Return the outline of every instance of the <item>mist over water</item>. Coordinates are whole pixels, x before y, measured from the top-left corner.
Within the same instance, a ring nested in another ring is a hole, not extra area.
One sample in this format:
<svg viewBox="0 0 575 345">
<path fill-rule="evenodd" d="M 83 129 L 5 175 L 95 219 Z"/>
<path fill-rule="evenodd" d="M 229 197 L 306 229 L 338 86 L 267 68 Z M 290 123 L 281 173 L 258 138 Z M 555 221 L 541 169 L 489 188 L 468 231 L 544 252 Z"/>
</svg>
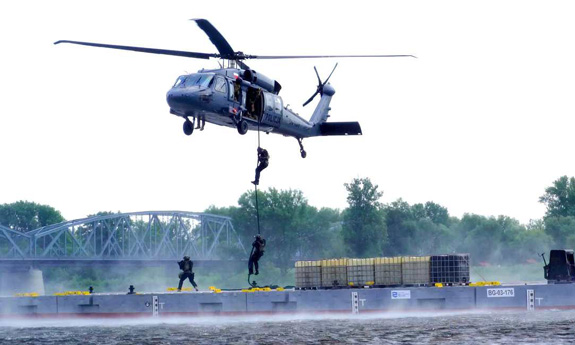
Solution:
<svg viewBox="0 0 575 345">
<path fill-rule="evenodd" d="M 565 344 L 575 342 L 575 311 L 542 311 L 538 312 L 440 313 L 397 313 L 358 315 L 292 315 L 185 318 L 114 319 L 0 320 L 0 344 L 192 344 L 393 344 L 406 343 L 489 344 Z"/>
</svg>

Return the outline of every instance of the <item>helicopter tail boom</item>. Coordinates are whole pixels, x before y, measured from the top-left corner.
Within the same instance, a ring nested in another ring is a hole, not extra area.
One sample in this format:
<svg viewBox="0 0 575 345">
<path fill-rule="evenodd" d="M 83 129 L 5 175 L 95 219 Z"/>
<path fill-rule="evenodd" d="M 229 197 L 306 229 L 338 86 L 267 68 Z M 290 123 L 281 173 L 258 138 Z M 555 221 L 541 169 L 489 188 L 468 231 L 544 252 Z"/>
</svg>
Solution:
<svg viewBox="0 0 575 345">
<path fill-rule="evenodd" d="M 320 125 L 320 132 L 322 136 L 347 135 L 362 135 L 362 131 L 359 122 L 325 122 Z"/>
<path fill-rule="evenodd" d="M 325 122 L 329 116 L 329 112 L 331 109 L 329 106 L 333 95 L 335 94 L 335 90 L 330 84 L 326 84 L 328 85 L 322 86 L 322 92 L 321 98 L 319 102 L 310 119 L 310 123 L 315 124 L 321 124 Z"/>
</svg>

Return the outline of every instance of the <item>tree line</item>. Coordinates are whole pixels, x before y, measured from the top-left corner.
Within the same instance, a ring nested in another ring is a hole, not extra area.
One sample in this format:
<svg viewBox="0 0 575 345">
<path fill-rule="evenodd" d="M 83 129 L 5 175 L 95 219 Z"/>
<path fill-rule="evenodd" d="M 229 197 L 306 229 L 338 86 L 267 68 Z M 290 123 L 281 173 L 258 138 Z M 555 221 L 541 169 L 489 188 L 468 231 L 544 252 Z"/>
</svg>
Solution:
<svg viewBox="0 0 575 345">
<path fill-rule="evenodd" d="M 268 241 L 265 258 L 284 270 L 292 266 L 293 260 L 316 259 L 338 257 L 363 257 L 442 254 L 451 253 L 470 253 L 473 263 L 512 264 L 541 259 L 537 256 L 554 248 L 575 248 L 575 177 L 562 176 L 551 185 L 538 200 L 547 206 L 545 217 L 525 224 L 507 216 L 489 217 L 468 213 L 459 218 L 451 216 L 446 208 L 434 202 L 410 204 L 401 199 L 385 204 L 379 202 L 384 192 L 368 178 L 356 178 L 345 184 L 348 207 L 343 210 L 328 208 L 317 208 L 309 204 L 302 191 L 293 189 L 283 190 L 272 188 L 257 192 L 259 208 L 259 231 Z M 15 230 L 25 232 L 39 227 L 64 221 L 59 211 L 49 206 L 23 201 L 0 205 L 0 223 Z M 240 195 L 237 206 L 223 207 L 211 206 L 204 212 L 232 217 L 236 231 L 244 243 L 249 245 L 258 231 L 258 214 L 255 191 L 248 191 Z M 229 258 L 239 258 L 243 254 L 230 247 Z"/>
</svg>

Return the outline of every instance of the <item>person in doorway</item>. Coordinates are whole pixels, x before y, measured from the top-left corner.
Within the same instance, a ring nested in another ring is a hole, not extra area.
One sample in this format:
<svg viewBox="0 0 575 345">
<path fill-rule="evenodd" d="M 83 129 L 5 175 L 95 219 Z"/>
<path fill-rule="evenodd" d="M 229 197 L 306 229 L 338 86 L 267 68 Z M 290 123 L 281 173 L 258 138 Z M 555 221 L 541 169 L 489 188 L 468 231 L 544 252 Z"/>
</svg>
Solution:
<svg viewBox="0 0 575 345">
<path fill-rule="evenodd" d="M 257 89 L 255 94 L 253 106 L 253 114 L 255 118 L 254 119 L 258 121 L 261 121 L 261 117 L 263 114 L 263 94 L 261 89 Z"/>
<path fill-rule="evenodd" d="M 258 165 L 255 171 L 255 180 L 251 182 L 256 186 L 259 185 L 260 174 L 261 172 L 262 171 L 267 168 L 269 164 L 269 160 L 270 156 L 268 152 L 264 149 L 260 147 L 258 147 Z"/>
<path fill-rule="evenodd" d="M 254 274 L 253 270 L 255 266 L 255 276 L 259 274 L 259 259 L 263 256 L 266 243 L 265 239 L 263 239 L 259 234 L 255 236 L 255 240 L 252 244 L 252 252 L 249 259 L 248 265 L 249 271 L 249 275 Z"/>
<path fill-rule="evenodd" d="M 240 104 L 240 108 L 242 105 L 242 88 L 241 90 L 242 79 L 241 77 L 237 77 L 234 83 L 234 99 Z"/>
<path fill-rule="evenodd" d="M 180 292 L 184 281 L 188 279 L 196 291 L 198 291 L 198 289 L 197 285 L 194 280 L 195 275 L 192 270 L 193 270 L 193 263 L 188 256 L 184 256 L 183 260 L 178 262 L 178 264 L 182 272 L 180 272 L 179 277 L 180 278 L 178 287 L 177 291 Z"/>
</svg>

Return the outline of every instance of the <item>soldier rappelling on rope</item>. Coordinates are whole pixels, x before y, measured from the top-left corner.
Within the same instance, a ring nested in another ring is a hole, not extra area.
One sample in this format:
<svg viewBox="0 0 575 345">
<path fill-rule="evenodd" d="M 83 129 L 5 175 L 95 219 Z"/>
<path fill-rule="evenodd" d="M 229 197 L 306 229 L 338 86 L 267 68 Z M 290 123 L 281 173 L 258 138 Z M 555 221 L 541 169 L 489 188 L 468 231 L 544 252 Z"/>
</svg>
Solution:
<svg viewBox="0 0 575 345">
<path fill-rule="evenodd" d="M 255 240 L 252 244 L 252 250 L 250 256 L 248 265 L 249 271 L 249 275 L 256 274 L 254 275 L 259 275 L 259 259 L 263 256 L 265 248 L 266 242 L 259 234 L 255 236 Z M 255 266 L 255 274 L 253 270 Z"/>
<path fill-rule="evenodd" d="M 260 147 L 259 146 L 257 150 L 258 152 L 258 164 L 255 171 L 255 180 L 251 182 L 256 186 L 259 185 L 260 174 L 264 169 L 268 167 L 269 163 L 269 160 L 270 156 L 267 150 Z"/>
</svg>

